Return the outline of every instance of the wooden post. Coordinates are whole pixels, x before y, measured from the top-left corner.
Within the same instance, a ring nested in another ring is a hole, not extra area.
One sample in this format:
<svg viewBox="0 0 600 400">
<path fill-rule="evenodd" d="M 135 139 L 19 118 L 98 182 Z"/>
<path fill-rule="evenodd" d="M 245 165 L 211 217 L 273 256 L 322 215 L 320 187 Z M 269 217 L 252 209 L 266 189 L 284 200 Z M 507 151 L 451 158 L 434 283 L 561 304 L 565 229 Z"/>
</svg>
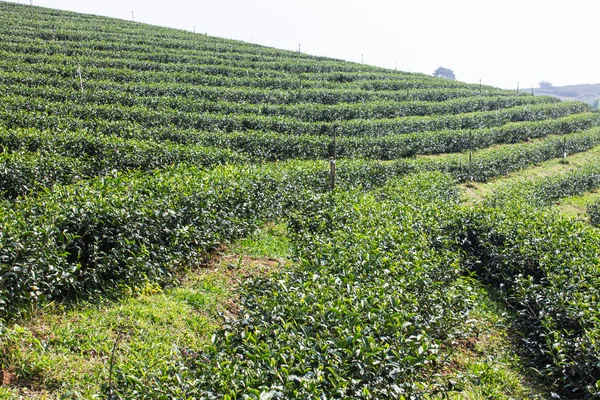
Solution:
<svg viewBox="0 0 600 400">
<path fill-rule="evenodd" d="M 336 162 L 334 158 L 332 158 L 334 157 L 330 158 L 330 189 L 333 191 L 335 188 L 335 182 L 336 166 Z"/>
<path fill-rule="evenodd" d="M 473 181 L 472 164 L 472 150 L 469 150 L 469 175 L 471 183 Z"/>
<path fill-rule="evenodd" d="M 333 190 L 335 189 L 336 167 L 337 146 L 336 139 L 336 127 L 332 125 L 333 135 L 333 155 L 330 159 L 330 189 Z"/>
<path fill-rule="evenodd" d="M 82 76 L 81 67 L 82 66 L 78 65 L 77 73 L 79 78 L 80 86 L 80 88 L 82 92 L 84 91 L 83 86 Z"/>
<path fill-rule="evenodd" d="M 473 181 L 472 162 L 472 153 L 473 147 L 472 132 L 470 132 L 469 135 L 469 178 L 471 182 Z"/>
</svg>

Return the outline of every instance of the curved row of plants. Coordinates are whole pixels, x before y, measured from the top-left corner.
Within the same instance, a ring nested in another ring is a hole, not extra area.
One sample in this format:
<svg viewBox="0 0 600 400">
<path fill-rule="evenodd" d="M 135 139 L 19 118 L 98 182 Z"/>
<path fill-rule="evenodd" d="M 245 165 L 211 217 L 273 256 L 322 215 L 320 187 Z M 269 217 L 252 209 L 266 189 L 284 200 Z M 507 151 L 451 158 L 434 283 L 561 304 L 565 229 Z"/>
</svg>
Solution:
<svg viewBox="0 0 600 400">
<path fill-rule="evenodd" d="M 336 139 L 336 154 L 338 158 L 362 158 L 388 160 L 417 155 L 452 153 L 473 149 L 486 148 L 496 144 L 516 143 L 545 137 L 552 134 L 568 134 L 592 128 L 600 125 L 600 113 L 582 113 L 556 119 L 527 122 L 510 123 L 497 127 L 472 130 L 448 130 L 376 137 L 340 137 Z M 293 135 L 256 131 L 234 132 L 201 132 L 169 129 L 155 132 L 143 131 L 141 137 L 172 140 L 184 143 L 190 142 L 231 149 L 261 159 L 271 160 L 328 158 L 333 156 L 333 140 L 332 136 Z M 131 131 L 126 135 L 135 135 Z"/>
<path fill-rule="evenodd" d="M 78 89 L 70 88 L 36 87 L 16 86 L 3 86 L 4 95 L 53 102 L 72 102 L 80 106 L 92 106 L 106 104 L 129 107 L 144 107 L 150 110 L 173 111 L 189 113 L 252 114 L 267 116 L 285 116 L 308 122 L 327 122 L 357 119 L 385 119 L 412 116 L 426 116 L 491 111 L 500 110 L 520 106 L 555 103 L 560 102 L 556 98 L 540 96 L 511 96 L 473 97 L 448 100 L 442 102 L 402 101 L 381 101 L 354 103 L 340 103 L 332 105 L 308 103 L 300 104 L 255 104 L 236 101 L 232 102 L 220 100 L 216 101 L 188 97 L 156 96 L 142 96 L 116 91 L 90 91 L 82 93 Z"/>
<path fill-rule="evenodd" d="M 231 76 L 219 74 L 202 74 L 194 72 L 180 72 L 176 73 L 159 71 L 137 71 L 124 68 L 110 67 L 100 68 L 93 65 L 85 66 L 84 72 L 86 79 L 95 80 L 108 80 L 121 83 L 186 83 L 192 85 L 200 85 L 224 87 L 239 87 L 299 90 L 306 88 L 333 88 L 363 90 L 407 90 L 433 88 L 443 89 L 448 88 L 468 88 L 468 84 L 458 83 L 449 84 L 450 81 L 442 79 L 425 79 L 418 81 L 411 81 L 403 80 L 389 81 L 388 87 L 378 86 L 379 80 L 367 81 L 358 81 L 354 83 L 342 83 L 315 78 L 311 79 L 294 74 L 289 74 L 282 76 L 273 76 L 255 77 L 250 70 L 241 76 Z M 13 63 L 14 67 L 6 69 L 34 75 L 46 75 L 65 78 L 73 77 L 78 64 L 72 58 L 68 58 L 69 62 L 65 65 L 56 63 L 24 64 L 17 62 Z M 473 86 L 472 90 L 480 90 Z M 14 50 L 18 51 L 19 47 Z"/>
<path fill-rule="evenodd" d="M 179 83 L 159 83 L 151 82 L 118 84 L 110 80 L 95 80 L 91 81 L 85 80 L 85 93 L 92 92 L 114 92 L 117 96 L 121 93 L 144 97 L 149 96 L 162 97 L 166 96 L 191 97 L 199 98 L 211 101 L 243 102 L 255 104 L 290 104 L 307 103 L 330 104 L 386 101 L 402 102 L 407 101 L 427 101 L 436 102 L 475 96 L 495 97 L 504 96 L 513 96 L 514 93 L 499 89 L 486 88 L 482 91 L 475 91 L 463 87 L 438 89 L 434 88 L 415 89 L 408 91 L 384 91 L 372 92 L 349 88 L 310 88 L 302 87 L 302 90 L 290 90 L 238 87 L 217 87 Z M 16 71 L 0 71 L 0 82 L 14 90 L 25 90 L 30 87 L 38 87 L 79 90 L 78 82 L 73 75 L 67 78 L 45 75 L 31 75 L 27 73 Z"/>
<path fill-rule="evenodd" d="M 487 111 L 450 115 L 401 117 L 397 118 L 365 120 L 360 119 L 337 122 L 306 122 L 290 117 L 272 117 L 253 114 L 232 114 L 180 112 L 175 110 L 150 110 L 145 107 L 127 107 L 110 104 L 102 105 L 81 105 L 76 102 L 50 102 L 40 99 L 17 96 L 1 98 L 0 119 L 8 128 L 33 127 L 40 129 L 74 130 L 87 129 L 95 130 L 97 125 L 109 122 L 135 123 L 141 128 L 172 127 L 202 130 L 221 130 L 228 131 L 263 130 L 298 135 L 330 135 L 332 127 L 337 127 L 340 136 L 378 136 L 450 129 L 474 129 L 504 125 L 510 122 L 543 120 L 560 118 L 565 116 L 591 111 L 590 106 L 584 103 L 570 102 L 520 106 L 494 111 Z M 99 133 L 111 134 L 103 130 Z"/>
<path fill-rule="evenodd" d="M 0 5 L 2 9 L 2 17 L 7 23 L 3 26 L 7 28 L 9 33 L 19 32 L 28 27 L 32 27 L 42 41 L 50 39 L 52 34 L 52 25 L 58 25 L 58 28 L 71 26 L 75 29 L 83 28 L 83 33 L 93 32 L 91 36 L 100 35 L 97 47 L 117 51 L 128 43 L 135 44 L 137 49 L 155 48 L 159 43 L 164 49 L 177 50 L 209 50 L 215 53 L 248 53 L 249 49 L 266 56 L 281 57 L 283 53 L 288 58 L 305 58 L 324 59 L 320 57 L 312 57 L 292 51 L 287 52 L 269 47 L 253 45 L 241 41 L 224 39 L 201 35 L 194 35 L 185 31 L 142 24 L 132 24 L 122 20 L 63 11 L 59 11 L 46 8 L 32 7 L 26 11 L 16 5 L 5 2 Z M 27 14 L 28 25 L 22 24 L 24 10 Z M 114 39 L 123 38 L 122 43 Z M 93 30 L 89 25 L 94 24 Z"/>
<path fill-rule="evenodd" d="M 561 173 L 551 175 L 532 181 L 528 179 L 522 179 L 499 190 L 489 201 L 495 204 L 500 205 L 508 201 L 513 197 L 517 197 L 537 206 L 545 206 L 552 205 L 556 200 L 567 197 L 577 195 L 600 188 L 600 162 L 596 162 Z"/>
<path fill-rule="evenodd" d="M 229 163 L 235 164 L 250 161 L 242 154 L 210 147 L 171 144 L 161 142 L 128 140 L 93 135 L 84 132 L 57 134 L 32 130 L 0 130 L 0 142 L 9 152 L 0 155 L 0 190 L 4 198 L 11 198 L 35 192 L 58 183 L 67 184 L 99 175 L 107 175 L 130 169 L 149 170 L 168 167 L 173 164 L 186 163 L 199 166 L 208 166 Z M 461 181 L 484 181 L 547 160 L 563 156 L 566 147 L 570 154 L 586 151 L 600 144 L 600 129 L 593 129 L 565 136 L 551 136 L 537 143 L 521 143 L 486 149 L 474 152 L 471 164 L 467 153 L 434 158 L 400 159 L 391 162 L 339 160 L 338 164 L 342 171 L 351 175 L 364 169 L 363 184 L 367 185 L 379 175 L 383 182 L 390 177 L 421 171 L 445 171 Z M 325 162 L 307 161 L 300 164 L 311 168 L 326 169 Z M 345 175 L 340 175 L 339 179 L 346 179 Z"/>
<path fill-rule="evenodd" d="M 281 78 L 286 79 L 301 74 L 303 79 L 309 81 L 321 81 L 341 84 L 382 79 L 414 83 L 431 83 L 431 86 L 446 87 L 457 87 L 465 85 L 432 78 L 431 76 L 375 68 L 347 62 L 324 59 L 317 62 L 312 58 L 296 59 L 282 57 L 266 62 L 255 60 L 258 53 L 254 52 L 242 55 L 238 53 L 221 53 L 217 55 L 212 51 L 195 50 L 184 53 L 155 47 L 141 51 L 139 46 L 123 42 L 119 37 L 116 42 L 122 45 L 117 57 L 113 49 L 93 49 L 97 42 L 87 40 L 83 42 L 65 42 L 60 39 L 45 41 L 33 38 L 21 38 L 12 34 L 9 41 L 1 41 L 0 52 L 3 56 L 0 65 L 9 65 L 19 61 L 42 67 L 42 64 L 69 64 L 75 58 L 80 65 L 102 68 L 116 68 L 126 70 L 144 72 L 150 71 L 178 73 L 202 73 L 227 77 L 245 77 L 254 75 L 258 78 Z M 479 85 L 469 85 L 471 89 L 480 89 Z M 30 71 L 42 69 L 32 66 L 22 68 L 34 68 Z M 22 47 L 23 53 L 17 52 Z"/>
<path fill-rule="evenodd" d="M 599 185 L 600 168 L 595 167 L 553 178 L 549 181 L 534 182 L 504 190 L 504 194 L 473 208 L 463 210 L 458 220 L 458 243 L 471 260 L 469 264 L 479 279 L 495 287 L 508 304 L 517 311 L 519 325 L 524 334 L 522 347 L 535 363 L 533 367 L 552 389 L 567 398 L 596 398 L 600 393 L 600 314 L 596 302 L 600 295 L 600 232 L 581 221 L 570 219 L 551 209 L 539 206 L 555 198 L 577 193 Z"/>
<path fill-rule="evenodd" d="M 34 130 L 0 130 L 0 196 L 7 198 L 14 198 L 58 184 L 69 184 L 84 179 L 133 169 L 144 171 L 163 169 L 176 164 L 187 163 L 202 167 L 208 167 L 225 164 L 241 164 L 249 161 L 247 157 L 238 154 L 230 150 L 198 145 L 183 145 L 166 142 L 143 141 L 94 135 L 84 132 L 66 133 L 42 132 Z"/>
</svg>

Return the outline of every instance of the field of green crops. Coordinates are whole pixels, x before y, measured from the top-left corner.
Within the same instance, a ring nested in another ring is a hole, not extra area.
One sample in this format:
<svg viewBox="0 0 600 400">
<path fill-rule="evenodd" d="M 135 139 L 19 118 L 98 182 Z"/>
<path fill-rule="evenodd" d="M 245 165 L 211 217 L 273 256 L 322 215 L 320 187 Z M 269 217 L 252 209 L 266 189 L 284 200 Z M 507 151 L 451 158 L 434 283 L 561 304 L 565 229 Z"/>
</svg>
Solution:
<svg viewBox="0 0 600 400">
<path fill-rule="evenodd" d="M 126 21 L 0 2 L 0 398 L 221 399 L 371 399 L 600 398 L 600 197 L 600 112 L 585 104 L 374 67 Z M 577 204 L 580 214 L 565 213 L 560 204 Z M 335 156 L 335 185 L 332 189 L 330 161 Z"/>
</svg>

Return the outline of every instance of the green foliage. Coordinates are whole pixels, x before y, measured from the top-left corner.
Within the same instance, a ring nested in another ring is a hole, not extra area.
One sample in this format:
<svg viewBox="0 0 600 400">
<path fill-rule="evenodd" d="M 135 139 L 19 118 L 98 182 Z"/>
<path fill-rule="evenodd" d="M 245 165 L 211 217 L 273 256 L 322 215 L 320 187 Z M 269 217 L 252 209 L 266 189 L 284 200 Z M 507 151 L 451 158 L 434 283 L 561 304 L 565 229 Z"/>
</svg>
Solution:
<svg viewBox="0 0 600 400">
<path fill-rule="evenodd" d="M 591 224 L 597 227 L 600 226 L 600 201 L 597 201 L 587 206 L 587 212 L 589 216 Z"/>
<path fill-rule="evenodd" d="M 446 394 L 455 384 L 445 375 L 457 341 L 474 333 L 471 312 L 477 299 L 475 278 L 496 287 L 518 314 L 528 350 L 552 389 L 580 397 L 597 395 L 598 367 L 598 235 L 595 229 L 560 217 L 542 207 L 557 198 L 599 186 L 597 166 L 522 187 L 468 210 L 459 207 L 456 182 L 482 181 L 569 153 L 585 151 L 600 144 L 599 116 L 588 105 L 500 90 L 344 62 L 146 25 L 1 2 L 0 7 L 0 243 L 0 319 L 13 319 L 66 299 L 84 300 L 140 291 L 159 291 L 175 279 L 182 266 L 239 237 L 238 251 L 259 256 L 290 252 L 290 244 L 273 230 L 256 240 L 253 234 L 268 221 L 287 221 L 299 266 L 248 279 L 241 290 L 242 313 L 225 321 L 210 345 L 178 353 L 160 343 L 160 351 L 135 353 L 132 363 L 117 367 L 102 394 L 112 398 L 416 398 Z M 41 339 L 13 325 L 0 339 L 5 348 L 18 348 L 24 376 L 35 376 L 50 363 Z M 193 312 L 211 300 L 208 294 L 184 288 L 173 290 L 177 303 L 164 317 Z M 333 132 L 337 137 L 337 190 L 329 191 L 329 166 L 322 161 L 297 161 L 331 157 Z M 83 325 L 55 332 L 60 341 L 72 346 Z M 468 153 L 429 157 L 408 157 L 474 150 L 472 160 Z M 197 320 L 173 320 L 202 331 Z M 501 378 L 484 375 L 488 387 Z M 83 90 L 73 72 L 82 70 Z M 110 326 L 98 324 L 94 331 L 110 331 Z M 169 331 L 160 341 L 172 340 Z"/>
<path fill-rule="evenodd" d="M 439 242 L 442 222 L 458 204 L 458 192 L 451 178 L 439 174 L 415 175 L 395 183 L 372 195 L 352 191 L 307 197 L 290 220 L 292 236 L 301 264 L 292 270 L 283 271 L 272 277 L 251 279 L 244 285 L 242 296 L 244 309 L 242 318 L 228 322 L 214 337 L 212 345 L 205 348 L 185 370 L 197 379 L 186 395 L 211 398 L 240 398 L 244 396 L 291 398 L 341 397 L 346 398 L 392 398 L 416 396 L 434 392 L 441 388 L 428 386 L 427 376 L 445 367 L 447 351 L 453 340 L 469 333 L 469 324 L 461 323 L 468 319 L 474 293 L 469 281 L 461 278 L 460 254 L 449 250 L 449 242 Z M 124 397 L 141 390 L 148 398 L 162 391 L 162 386 L 142 387 L 128 381 L 119 381 L 119 395 Z"/>
<path fill-rule="evenodd" d="M 463 250 L 473 258 L 472 268 L 482 280 L 498 287 L 504 295 L 507 302 L 519 312 L 519 321 L 526 333 L 524 345 L 529 355 L 536 360 L 536 367 L 555 389 L 579 398 L 598 394 L 600 376 L 598 339 L 600 331 L 596 322 L 600 316 L 594 302 L 599 296 L 600 281 L 598 259 L 600 240 L 598 233 L 580 222 L 565 219 L 554 212 L 541 209 L 522 202 L 514 202 L 501 208 L 485 206 L 466 211 L 461 217 L 462 238 L 459 235 Z"/>
</svg>

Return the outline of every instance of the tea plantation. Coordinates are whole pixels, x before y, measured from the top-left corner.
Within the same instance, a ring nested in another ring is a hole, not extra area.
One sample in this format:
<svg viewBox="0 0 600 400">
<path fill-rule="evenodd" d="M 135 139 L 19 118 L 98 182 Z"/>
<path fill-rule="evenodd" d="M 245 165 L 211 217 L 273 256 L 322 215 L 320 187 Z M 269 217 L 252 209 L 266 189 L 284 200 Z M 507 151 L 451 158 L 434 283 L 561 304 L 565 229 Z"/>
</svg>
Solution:
<svg viewBox="0 0 600 400">
<path fill-rule="evenodd" d="M 0 398 L 288 399 L 600 398 L 600 198 L 600 113 L 585 104 L 402 72 L 121 20 L 0 2 Z M 580 214 L 564 212 L 562 205 L 579 203 Z M 332 188 L 330 159 L 334 158 L 336 175 Z"/>
</svg>

